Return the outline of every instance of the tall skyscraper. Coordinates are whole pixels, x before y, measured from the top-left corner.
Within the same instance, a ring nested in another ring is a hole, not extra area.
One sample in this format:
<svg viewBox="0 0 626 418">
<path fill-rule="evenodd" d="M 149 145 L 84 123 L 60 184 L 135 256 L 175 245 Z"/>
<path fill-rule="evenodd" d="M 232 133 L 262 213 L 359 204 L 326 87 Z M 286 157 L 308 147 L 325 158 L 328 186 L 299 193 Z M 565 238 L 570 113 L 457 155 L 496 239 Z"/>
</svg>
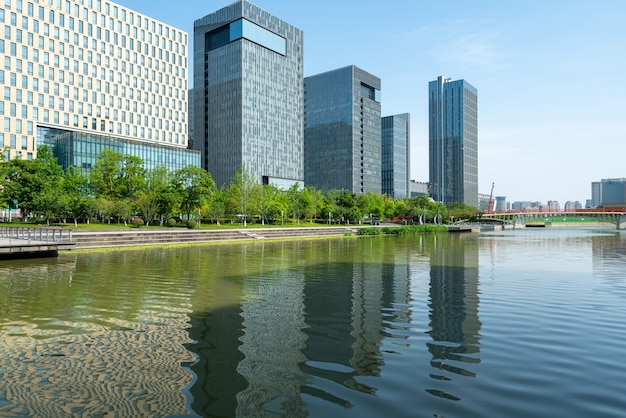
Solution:
<svg viewBox="0 0 626 418">
<path fill-rule="evenodd" d="M 429 176 L 432 189 L 431 194 L 434 200 L 448 205 L 454 203 L 461 203 L 478 208 L 478 163 L 477 140 L 477 90 L 464 80 L 453 81 L 440 75 L 435 81 L 429 82 Z"/>
<path fill-rule="evenodd" d="M 380 96 L 381 82 L 379 78 L 355 66 L 349 66 L 305 78 L 305 184 L 322 189 L 343 189 L 359 194 L 368 192 L 381 193 L 381 105 Z"/>
<path fill-rule="evenodd" d="M 291 25 L 245 0 L 240 0 L 194 22 L 194 136 L 193 147 L 201 151 L 204 166 L 212 175 L 218 185 L 228 184 L 238 170 L 244 169 L 259 181 L 287 186 L 304 180 L 303 143 L 303 32 Z"/>
<path fill-rule="evenodd" d="M 406 114 L 382 117 L 382 193 L 395 198 L 402 198 L 409 197 L 410 159 L 410 116 L 407 112 Z"/>
<path fill-rule="evenodd" d="M 0 54 L 3 58 L 0 79 L 4 94 L 0 99 L 0 113 L 4 126 L 0 134 L 0 146 L 5 146 L 5 158 L 35 159 L 38 145 L 49 144 L 62 166 L 74 165 L 89 170 L 101 149 L 112 148 L 122 153 L 141 157 L 149 168 L 162 164 L 173 170 L 191 164 L 200 165 L 199 153 L 187 149 L 187 62 L 188 36 L 185 32 L 109 1 L 37 1 L 5 0 L 0 11 L 0 32 L 4 34 L 0 44 Z"/>
</svg>

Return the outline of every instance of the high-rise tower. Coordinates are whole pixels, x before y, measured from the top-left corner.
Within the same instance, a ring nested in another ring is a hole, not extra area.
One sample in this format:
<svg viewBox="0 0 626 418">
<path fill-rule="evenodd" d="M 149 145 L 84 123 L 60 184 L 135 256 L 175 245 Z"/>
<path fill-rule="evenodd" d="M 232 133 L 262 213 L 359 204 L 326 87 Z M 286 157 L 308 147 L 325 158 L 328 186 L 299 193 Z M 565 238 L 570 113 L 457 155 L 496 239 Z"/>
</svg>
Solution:
<svg viewBox="0 0 626 418">
<path fill-rule="evenodd" d="M 409 197 L 410 157 L 410 115 L 406 113 L 397 115 L 384 117 L 382 119 L 382 193 L 395 198 L 402 198 Z"/>
<path fill-rule="evenodd" d="M 448 205 L 454 203 L 461 203 L 478 208 L 478 165 L 477 142 L 477 90 L 465 80 L 453 81 L 440 75 L 437 80 L 429 82 L 429 175 L 431 187 L 431 195 L 435 201 Z"/>
<path fill-rule="evenodd" d="M 239 0 L 194 22 L 194 136 L 193 147 L 201 151 L 203 165 L 212 175 L 218 186 L 229 183 L 236 171 L 243 168 L 258 181 L 288 186 L 303 180 L 303 32 L 245 0 Z"/>
<path fill-rule="evenodd" d="M 368 192 L 381 193 L 381 109 L 380 96 L 381 82 L 379 78 L 355 66 L 349 66 L 305 78 L 305 178 L 306 184 L 323 189 L 343 189 L 359 194 Z"/>
</svg>

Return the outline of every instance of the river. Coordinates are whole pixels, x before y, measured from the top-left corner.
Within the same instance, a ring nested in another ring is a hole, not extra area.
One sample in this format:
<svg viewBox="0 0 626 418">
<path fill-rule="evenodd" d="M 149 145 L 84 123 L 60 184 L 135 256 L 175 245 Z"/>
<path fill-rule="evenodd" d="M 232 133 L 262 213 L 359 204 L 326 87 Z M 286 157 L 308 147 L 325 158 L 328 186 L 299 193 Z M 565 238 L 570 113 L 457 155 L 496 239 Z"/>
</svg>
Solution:
<svg viewBox="0 0 626 418">
<path fill-rule="evenodd" d="M 607 228 L 545 228 L 514 231 L 276 242 L 93 253 L 63 253 L 56 259 L 0 261 L 0 417 L 449 417 L 625 417 L 626 409 L 626 233 Z"/>
</svg>

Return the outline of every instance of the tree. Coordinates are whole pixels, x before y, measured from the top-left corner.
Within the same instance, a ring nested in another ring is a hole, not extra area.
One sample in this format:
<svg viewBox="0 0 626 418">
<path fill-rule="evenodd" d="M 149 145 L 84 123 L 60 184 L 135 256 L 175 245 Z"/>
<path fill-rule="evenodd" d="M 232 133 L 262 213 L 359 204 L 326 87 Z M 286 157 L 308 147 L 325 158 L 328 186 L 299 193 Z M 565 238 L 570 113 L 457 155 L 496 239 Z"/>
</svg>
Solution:
<svg viewBox="0 0 626 418">
<path fill-rule="evenodd" d="M 175 174 L 173 183 L 179 200 L 180 209 L 187 215 L 187 219 L 190 219 L 191 213 L 194 213 L 203 206 L 205 202 L 209 200 L 212 194 L 217 189 L 214 181 L 209 173 L 203 169 L 195 166 L 189 166 L 184 168 L 177 170 Z"/>
<path fill-rule="evenodd" d="M 316 213 L 313 196 L 309 189 L 306 187 L 304 187 L 298 198 L 298 205 L 301 218 L 309 218 L 311 222 L 313 217 Z"/>
<path fill-rule="evenodd" d="M 41 146 L 38 150 L 38 158 L 33 160 L 26 160 L 16 159 L 3 163 L 4 175 L 4 200 L 12 200 L 17 202 L 26 216 L 40 212 L 49 212 L 49 202 L 43 197 L 44 193 L 48 197 L 61 195 L 59 179 L 64 171 L 54 157 L 49 147 Z"/>
<path fill-rule="evenodd" d="M 32 196 L 32 212 L 43 217 L 47 225 L 50 225 L 50 219 L 63 213 L 66 212 L 69 205 L 68 198 L 60 192 L 61 188 L 60 184 L 61 180 L 60 178 L 54 178 L 45 183 L 40 191 Z"/>
<path fill-rule="evenodd" d="M 151 191 L 147 191 L 140 194 L 136 202 L 137 208 L 142 217 L 144 221 L 147 227 L 158 215 L 159 208 L 158 195 Z"/>
<path fill-rule="evenodd" d="M 303 212 L 303 208 L 300 199 L 302 192 L 300 188 L 300 183 L 296 183 L 290 187 L 287 191 L 287 196 L 289 197 L 290 205 L 290 211 L 292 215 L 294 222 L 299 222 Z"/>
<path fill-rule="evenodd" d="M 124 160 L 122 154 L 110 149 L 104 149 L 96 158 L 95 166 L 91 169 L 90 180 L 96 197 L 103 197 L 110 200 L 113 200 L 121 195 L 118 181 L 122 174 L 122 164 Z"/>
<path fill-rule="evenodd" d="M 67 211 L 67 215 L 72 217 L 76 227 L 79 219 L 84 216 L 88 219 L 90 214 L 94 212 L 94 200 L 91 193 L 89 179 L 82 169 L 71 165 L 66 171 L 62 179 L 62 185 L 63 195 L 67 197 L 68 201 Z"/>
<path fill-rule="evenodd" d="M 149 196 L 156 201 L 156 214 L 160 219 L 160 225 L 163 225 L 166 220 L 173 214 L 177 206 L 178 196 L 173 185 L 173 174 L 163 166 L 158 166 L 151 170 L 147 174 L 144 194 Z"/>
<path fill-rule="evenodd" d="M 258 203 L 258 199 L 254 199 L 255 191 L 256 193 L 258 184 L 251 174 L 243 167 L 236 171 L 234 178 L 230 185 L 229 190 L 230 196 L 237 201 L 244 226 L 247 226 L 247 218 L 250 212 L 254 212 L 253 205 Z"/>
<path fill-rule="evenodd" d="M 225 193 L 223 189 L 219 189 L 214 192 L 205 206 L 203 212 L 204 215 L 208 217 L 211 221 L 216 223 L 219 227 L 220 223 L 220 219 L 224 217 L 226 210 L 225 197 Z"/>
<path fill-rule="evenodd" d="M 121 172 L 118 181 L 118 190 L 120 197 L 130 199 L 131 201 L 135 201 L 144 188 L 146 180 L 146 171 L 144 167 L 144 163 L 141 158 L 136 156 L 126 155 L 123 160 Z"/>
</svg>

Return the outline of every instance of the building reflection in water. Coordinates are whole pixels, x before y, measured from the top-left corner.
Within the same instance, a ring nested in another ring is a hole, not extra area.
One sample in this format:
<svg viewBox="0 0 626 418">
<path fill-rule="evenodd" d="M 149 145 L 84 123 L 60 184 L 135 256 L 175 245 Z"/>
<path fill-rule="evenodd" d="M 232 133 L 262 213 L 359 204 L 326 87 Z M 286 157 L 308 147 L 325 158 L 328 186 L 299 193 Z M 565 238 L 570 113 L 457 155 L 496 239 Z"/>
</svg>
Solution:
<svg viewBox="0 0 626 418">
<path fill-rule="evenodd" d="M 372 261 L 343 262 L 341 252 L 328 251 L 327 255 L 316 253 L 316 247 L 325 248 L 319 243 L 300 243 L 317 258 L 327 258 L 319 262 L 293 268 L 293 260 L 284 260 L 285 269 L 274 269 L 270 264 L 254 271 L 246 271 L 243 278 L 223 278 L 224 289 L 199 287 L 193 305 L 212 306 L 204 311 L 195 309 L 190 320 L 189 335 L 195 341 L 186 348 L 196 354 L 197 360 L 186 367 L 196 376 L 188 389 L 190 409 L 200 416 L 250 416 L 267 413 L 298 417 L 308 415 L 307 406 L 320 402 L 348 408 L 352 407 L 348 394 L 351 390 L 373 395 L 377 390 L 360 381 L 363 376 L 380 376 L 382 365 L 380 347 L 384 336 L 383 327 L 384 315 L 396 317 L 404 315 L 394 310 L 390 314 L 388 308 L 397 303 L 408 307 L 409 265 L 394 265 L 394 249 L 389 251 L 391 259 L 380 262 L 381 254 L 375 254 Z M 281 245 L 260 245 L 263 258 L 281 264 Z M 202 295 L 220 295 L 207 302 Z M 230 300 L 230 304 L 219 305 L 219 300 Z M 289 251 L 286 257 L 293 257 L 293 252 Z M 262 254 L 248 254 L 258 258 Z M 384 253 L 384 247 L 377 252 Z"/>
<path fill-rule="evenodd" d="M 247 259 L 264 259 L 253 269 L 243 269 L 240 277 L 223 278 L 224 289 L 198 289 L 194 298 L 202 298 L 201 294 L 213 294 L 215 301 L 193 302 L 194 307 L 203 303 L 211 309 L 193 311 L 189 332 L 195 343 L 187 346 L 199 359 L 188 367 L 196 377 L 189 389 L 190 408 L 200 416 L 239 416 L 268 415 L 304 416 L 327 405 L 351 408 L 357 394 L 375 395 L 378 390 L 374 385 L 385 367 L 382 349 L 385 338 L 406 338 L 408 344 L 415 327 L 412 323 L 411 298 L 412 257 L 421 257 L 419 269 L 427 269 L 430 255 L 430 336 L 433 341 L 427 345 L 433 371 L 431 377 L 439 381 L 451 379 L 450 374 L 472 376 L 470 363 L 478 361 L 480 322 L 478 318 L 478 244 L 452 236 L 438 246 L 435 238 L 429 241 L 425 253 L 416 255 L 415 240 L 403 247 L 400 240 L 389 240 L 383 243 L 364 240 L 331 243 L 305 242 L 294 244 L 303 247 L 295 251 L 291 248 L 283 254 L 281 244 L 258 245 L 255 253 L 246 254 Z M 435 395 L 448 396 L 443 388 L 431 390 Z M 225 265 L 213 267 L 215 271 L 228 271 Z M 219 306 L 220 299 L 232 302 Z M 308 261 L 293 258 L 309 257 Z"/>
<path fill-rule="evenodd" d="M 435 370 L 430 374 L 431 378 L 441 381 L 451 380 L 454 375 L 474 376 L 471 365 L 480 361 L 478 355 L 480 348 L 480 332 L 481 324 L 478 314 L 478 267 L 479 255 L 477 238 L 473 235 L 457 234 L 449 234 L 445 236 L 439 236 L 431 255 L 430 286 L 430 335 L 433 342 L 426 344 L 432 356 L 431 365 Z M 453 394 L 447 393 L 442 387 L 426 390 L 433 395 L 453 399 L 459 399 Z"/>
<path fill-rule="evenodd" d="M 623 265 L 626 258 L 626 232 L 622 231 L 614 232 L 612 237 L 607 238 L 606 233 L 592 238 L 592 258 L 593 274 L 598 277 L 602 277 L 606 283 L 612 287 L 615 293 L 621 297 L 626 298 L 626 276 L 623 270 Z"/>
</svg>

